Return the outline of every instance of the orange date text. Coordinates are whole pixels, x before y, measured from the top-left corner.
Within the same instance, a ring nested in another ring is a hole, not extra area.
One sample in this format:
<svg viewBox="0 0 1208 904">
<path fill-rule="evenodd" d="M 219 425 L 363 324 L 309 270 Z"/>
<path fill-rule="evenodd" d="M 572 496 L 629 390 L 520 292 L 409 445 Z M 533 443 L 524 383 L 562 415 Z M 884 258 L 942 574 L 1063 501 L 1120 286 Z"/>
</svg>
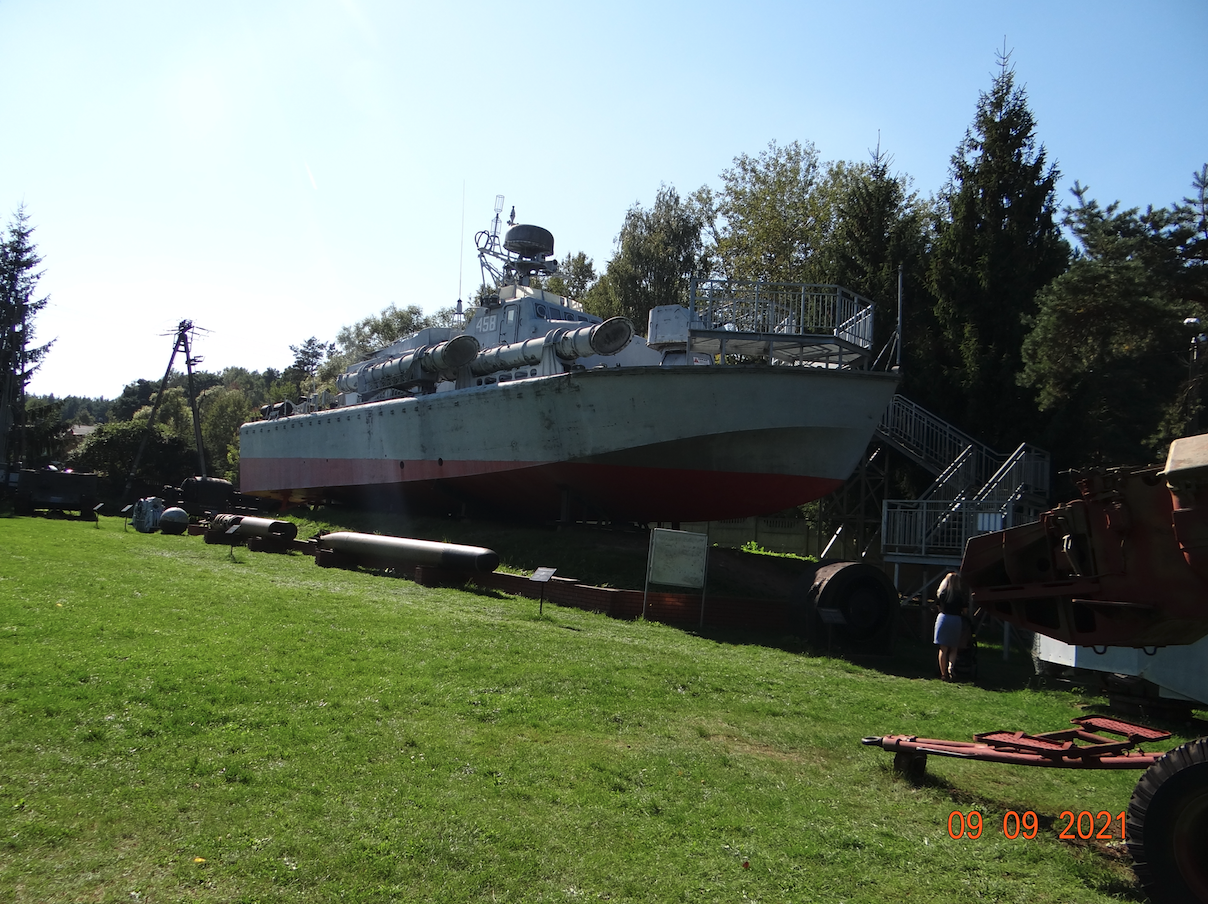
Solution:
<svg viewBox="0 0 1208 904">
<path fill-rule="evenodd" d="M 1085 810 L 1080 811 L 1064 810 L 1052 824 L 1060 839 L 1070 841 L 1076 840 L 1125 841 L 1125 811 L 1114 814 L 1106 810 L 1096 812 Z M 1022 812 L 1010 810 L 1004 814 L 1001 827 L 1003 837 L 1013 840 L 1021 838 L 1029 840 L 1036 838 L 1040 830 L 1040 820 L 1035 812 L 1030 810 Z M 982 813 L 976 810 L 965 812 L 955 810 L 950 813 L 947 822 L 948 833 L 953 840 L 965 839 L 976 840 L 982 837 L 985 821 Z"/>
</svg>

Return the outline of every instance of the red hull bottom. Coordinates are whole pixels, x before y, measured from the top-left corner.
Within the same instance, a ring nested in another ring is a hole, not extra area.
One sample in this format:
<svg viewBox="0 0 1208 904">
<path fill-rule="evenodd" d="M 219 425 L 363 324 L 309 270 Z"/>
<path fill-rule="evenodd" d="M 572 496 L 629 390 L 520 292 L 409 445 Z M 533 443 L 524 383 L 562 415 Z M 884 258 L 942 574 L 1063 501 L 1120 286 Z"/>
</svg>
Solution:
<svg viewBox="0 0 1208 904">
<path fill-rule="evenodd" d="M 456 511 L 463 507 L 500 515 L 512 514 L 538 519 L 630 520 L 639 522 L 717 520 L 776 512 L 825 496 L 843 484 L 839 479 L 791 475 L 660 468 L 579 462 L 545 463 L 522 467 L 509 464 L 476 463 L 479 473 L 468 473 L 467 462 L 419 462 L 383 467 L 374 480 L 365 480 L 364 467 L 348 463 L 350 481 L 345 485 L 294 491 L 291 498 L 312 501 L 332 499 L 376 507 L 417 508 Z M 245 461 L 244 468 L 281 470 L 286 461 Z M 326 466 L 329 479 L 333 476 L 330 461 Z"/>
</svg>

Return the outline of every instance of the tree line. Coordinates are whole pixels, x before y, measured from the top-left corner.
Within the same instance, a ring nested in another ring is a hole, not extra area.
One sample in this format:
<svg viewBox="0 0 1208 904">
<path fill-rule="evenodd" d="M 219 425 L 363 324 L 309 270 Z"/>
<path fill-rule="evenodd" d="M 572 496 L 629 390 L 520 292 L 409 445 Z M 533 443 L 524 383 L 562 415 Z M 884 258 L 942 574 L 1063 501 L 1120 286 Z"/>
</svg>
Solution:
<svg viewBox="0 0 1208 904">
<path fill-rule="evenodd" d="M 1061 206 L 1055 194 L 1059 171 L 1048 155 L 1008 57 L 1001 56 L 990 88 L 979 96 L 972 124 L 951 158 L 948 182 L 926 199 L 878 146 L 864 162 L 824 162 L 811 142 L 773 143 L 755 155 L 739 154 L 717 183 L 684 194 L 664 183 L 649 209 L 637 203 L 625 213 L 611 258 L 600 272 L 584 252 L 567 254 L 544 288 L 579 300 L 594 315 L 629 317 L 642 332 L 652 306 L 686 302 L 692 279 L 708 278 L 842 285 L 874 301 L 876 335 L 883 340 L 896 329 L 899 270 L 905 299 L 903 393 L 1003 452 L 1027 441 L 1050 449 L 1059 468 L 1157 461 L 1171 439 L 1199 429 L 1203 403 L 1200 361 L 1208 320 L 1208 164 L 1191 175 L 1189 197 L 1164 207 L 1121 209 L 1119 203 L 1101 205 L 1077 182 L 1070 202 Z M 238 426 L 264 405 L 333 388 L 335 377 L 349 364 L 424 326 L 453 324 L 452 307 L 427 316 L 418 306 L 391 307 L 340 330 L 331 342 L 312 337 L 290 348 L 295 358 L 287 368 L 194 374 L 209 473 L 238 479 Z M 23 411 L 26 460 L 32 444 L 52 456 L 67 423 L 101 425 L 66 458 L 73 465 L 112 472 L 130 461 L 159 383 L 137 379 L 115 400 L 31 398 Z M 30 347 L 28 322 L 40 303 L 31 295 L 38 262 L 23 210 L 6 239 L 1 353 L 8 386 L 23 387 L 50 346 Z M 163 403 L 150 457 L 169 483 L 194 471 L 192 415 L 180 375 L 173 375 Z M 19 309 L 27 332 L 13 334 Z M 23 340 L 21 362 L 13 350 Z"/>
<path fill-rule="evenodd" d="M 1006 57 L 1000 57 L 999 72 L 979 98 L 973 122 L 951 158 L 949 182 L 934 197 L 922 198 L 879 146 L 866 162 L 823 162 L 810 142 L 773 143 L 755 156 L 742 154 L 720 175 L 721 184 L 684 195 L 664 184 L 649 209 L 636 204 L 626 213 L 612 258 L 600 274 L 583 254 L 568 255 L 548 287 L 586 286 L 580 295 L 587 310 L 603 316 L 624 315 L 643 325 L 652 306 L 686 300 L 691 279 L 704 277 L 843 285 L 875 302 L 875 334 L 884 340 L 896 326 L 898 272 L 901 267 L 905 312 L 902 392 L 1003 453 L 1026 441 L 1050 449 L 1059 469 L 1161 460 L 1170 440 L 1199 429 L 1204 405 L 1200 364 L 1208 343 L 1208 227 L 1208 164 L 1190 175 L 1190 195 L 1178 203 L 1142 210 L 1100 205 L 1076 182 L 1070 203 L 1060 205 L 1055 193 L 1059 172 L 1039 140 L 1027 97 Z"/>
</svg>

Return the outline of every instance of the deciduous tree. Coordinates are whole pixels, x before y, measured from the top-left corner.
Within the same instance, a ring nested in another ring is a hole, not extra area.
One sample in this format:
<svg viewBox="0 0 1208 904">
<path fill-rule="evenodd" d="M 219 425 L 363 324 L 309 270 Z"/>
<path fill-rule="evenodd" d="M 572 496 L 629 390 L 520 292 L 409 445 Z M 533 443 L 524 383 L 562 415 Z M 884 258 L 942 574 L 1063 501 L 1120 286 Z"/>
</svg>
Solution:
<svg viewBox="0 0 1208 904">
<path fill-rule="evenodd" d="M 215 476 L 237 481 L 238 477 L 239 445 L 239 427 L 252 417 L 253 407 L 245 395 L 236 389 L 215 389 L 206 394 L 202 408 L 202 437 L 208 460 Z"/>
<path fill-rule="evenodd" d="M 196 465 L 195 453 L 187 441 L 160 424 L 156 424 L 148 436 L 145 423 L 137 421 L 103 424 L 68 457 L 67 463 L 78 470 L 96 471 L 102 474 L 102 495 L 112 499 L 122 499 L 129 471 L 145 435 L 147 439 L 136 480 L 140 481 L 143 489 L 150 491 L 163 486 L 179 486 L 184 478 L 194 474 Z"/>
<path fill-rule="evenodd" d="M 651 308 L 662 305 L 687 303 L 690 280 L 709 271 L 701 236 L 703 224 L 699 207 L 690 200 L 683 200 L 672 186 L 662 186 L 650 211 L 636 204 L 628 211 L 617 241 L 617 252 L 606 268 L 606 277 L 585 293 L 584 305 L 587 310 L 600 316 L 624 316 L 630 318 L 639 332 L 644 332 Z"/>
<path fill-rule="evenodd" d="M 559 264 L 558 272 L 546 280 L 544 286 L 547 290 L 566 297 L 581 301 L 598 279 L 592 259 L 587 257 L 582 251 L 575 254 L 568 254 Z"/>
<path fill-rule="evenodd" d="M 832 221 L 832 198 L 820 188 L 824 176 L 815 145 L 795 141 L 783 147 L 773 142 L 755 157 L 743 154 L 735 158 L 732 166 L 721 174 L 722 186 L 717 192 L 705 187 L 695 194 L 709 236 L 717 275 L 732 279 L 780 282 L 820 282 L 816 254 Z"/>
</svg>

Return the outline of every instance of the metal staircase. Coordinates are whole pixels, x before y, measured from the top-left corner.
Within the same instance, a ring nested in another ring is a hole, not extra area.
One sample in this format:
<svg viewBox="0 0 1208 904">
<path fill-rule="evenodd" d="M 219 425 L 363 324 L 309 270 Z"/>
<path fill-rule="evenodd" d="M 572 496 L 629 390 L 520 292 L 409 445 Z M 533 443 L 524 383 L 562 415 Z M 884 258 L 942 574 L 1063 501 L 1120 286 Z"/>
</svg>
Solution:
<svg viewBox="0 0 1208 904">
<path fill-rule="evenodd" d="M 882 552 L 886 562 L 954 566 L 959 563 L 968 537 L 1032 521 L 1045 509 L 1050 485 L 1050 460 L 1047 452 L 1025 443 L 1007 456 L 997 452 L 901 395 L 895 397 L 878 428 L 877 437 L 938 477 L 917 500 L 883 500 L 881 531 Z"/>
</svg>

